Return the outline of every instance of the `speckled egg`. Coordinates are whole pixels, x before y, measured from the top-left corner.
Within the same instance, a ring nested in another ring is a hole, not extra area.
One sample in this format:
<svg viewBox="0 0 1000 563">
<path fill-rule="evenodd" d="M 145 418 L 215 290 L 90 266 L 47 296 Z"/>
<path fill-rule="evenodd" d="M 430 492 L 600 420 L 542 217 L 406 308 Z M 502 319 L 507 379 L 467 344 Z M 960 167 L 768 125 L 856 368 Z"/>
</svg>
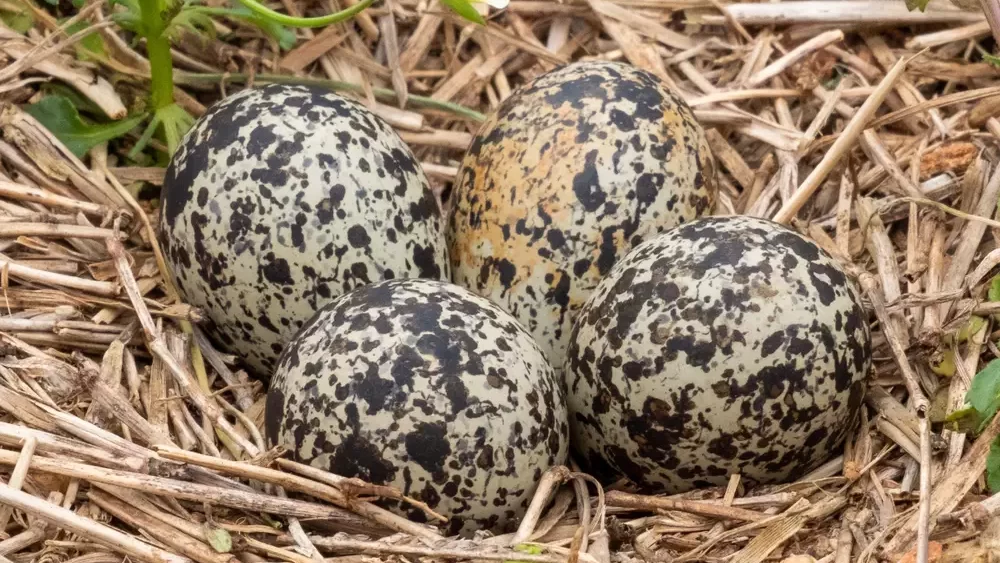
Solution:
<svg viewBox="0 0 1000 563">
<path fill-rule="evenodd" d="M 448 532 L 466 534 L 479 530 L 509 532 L 526 510 L 539 478 L 548 468 L 566 463 L 569 435 L 564 389 L 538 346 L 518 322 L 497 306 L 459 286 L 435 280 L 408 279 L 380 282 L 354 290 L 323 308 L 302 328 L 281 356 L 266 401 L 265 423 L 268 442 L 288 447 L 295 459 L 332 472 L 395 487 L 449 518 Z M 389 506 L 420 522 L 424 513 L 395 503 Z"/>
<path fill-rule="evenodd" d="M 871 335 L 858 290 L 835 261 L 814 243 L 786 227 L 766 220 L 742 216 L 700 218 L 636 246 L 601 282 L 582 309 L 574 326 L 565 367 L 574 444 L 581 458 L 598 473 L 616 471 L 644 488 L 673 493 L 704 486 L 726 484 L 729 474 L 740 473 L 746 484 L 774 483 L 799 478 L 832 456 L 861 409 L 865 379 L 871 363 Z"/>
<path fill-rule="evenodd" d="M 654 75 L 629 65 L 611 62 L 581 62 L 564 66 L 540 76 L 505 100 L 479 131 L 462 163 L 452 194 L 452 209 L 446 231 L 455 282 L 489 298 L 513 314 L 530 331 L 555 366 L 561 366 L 574 316 L 600 279 L 639 241 L 704 214 L 713 203 L 713 162 L 705 137 L 687 104 Z"/>
<path fill-rule="evenodd" d="M 267 378 L 286 341 L 324 304 L 358 286 L 386 279 L 416 277 L 448 280 L 449 267 L 440 210 L 418 161 L 393 129 L 362 105 L 322 89 L 300 86 L 272 85 L 236 93 L 215 105 L 196 123 L 170 162 L 162 191 L 158 236 L 183 299 L 207 313 L 210 336 L 221 348 L 242 358 L 257 375 Z"/>
</svg>

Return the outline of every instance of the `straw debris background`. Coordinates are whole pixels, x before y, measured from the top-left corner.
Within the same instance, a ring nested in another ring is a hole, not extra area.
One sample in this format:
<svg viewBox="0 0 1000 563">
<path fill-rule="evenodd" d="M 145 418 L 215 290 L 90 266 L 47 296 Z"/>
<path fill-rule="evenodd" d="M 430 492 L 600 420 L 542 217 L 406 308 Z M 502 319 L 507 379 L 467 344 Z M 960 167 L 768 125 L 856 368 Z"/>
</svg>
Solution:
<svg viewBox="0 0 1000 563">
<path fill-rule="evenodd" d="M 628 61 L 666 79 L 684 95 L 705 127 L 720 169 L 717 212 L 773 217 L 809 235 L 849 267 L 864 289 L 875 332 L 875 359 L 864 413 L 839 456 L 794 484 L 746 490 L 736 475 L 725 489 L 668 497 L 640 496 L 623 487 L 601 492 L 587 476 L 562 467 L 545 475 L 528 515 L 514 535 L 463 540 L 444 538 L 432 527 L 397 518 L 370 501 L 399 493 L 295 464 L 266 449 L 261 437 L 262 389 L 186 323 L 197 326 L 198 312 L 177 301 L 162 272 L 152 235 L 162 168 L 123 166 L 121 157 L 137 136 L 95 147 L 81 160 L 21 108 L 49 81 L 68 84 L 108 115 L 121 118 L 146 86 L 149 61 L 108 19 L 108 5 L 94 0 L 63 25 L 30 0 L 0 0 L 0 12 L 31 12 L 36 24 L 25 36 L 0 25 L 0 473 L 0 562 L 182 562 L 473 560 L 551 562 L 665 561 L 804 562 L 994 560 L 1000 548 L 1000 497 L 990 497 L 983 477 L 991 442 L 1000 432 L 1000 417 L 975 436 L 941 429 L 943 414 L 962 406 L 972 376 L 1000 353 L 988 289 L 1000 258 L 1000 152 L 1000 73 L 981 59 L 992 48 L 984 15 L 935 0 L 926 13 L 906 11 L 903 1 L 862 0 L 721 4 L 713 0 L 514 0 L 482 29 L 465 22 L 431 0 L 387 0 L 350 23 L 301 32 L 294 48 L 283 52 L 253 28 L 220 18 L 218 39 L 191 36 L 175 45 L 177 99 L 192 115 L 245 84 L 307 79 L 359 97 L 395 126 L 420 158 L 445 207 L 457 163 L 484 115 L 527 80 L 564 62 L 590 58 Z M 74 20 L 98 25 L 106 56 L 82 62 L 73 53 L 82 36 L 65 31 Z M 336 0 L 274 3 L 289 13 L 321 13 L 338 8 Z"/>
</svg>

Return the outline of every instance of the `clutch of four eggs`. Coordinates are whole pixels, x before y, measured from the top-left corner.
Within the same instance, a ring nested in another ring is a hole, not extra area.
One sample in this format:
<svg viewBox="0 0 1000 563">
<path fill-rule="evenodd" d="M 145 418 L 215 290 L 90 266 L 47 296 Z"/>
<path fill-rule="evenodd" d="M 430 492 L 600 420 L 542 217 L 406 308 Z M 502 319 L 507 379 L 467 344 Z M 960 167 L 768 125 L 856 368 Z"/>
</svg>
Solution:
<svg viewBox="0 0 1000 563">
<path fill-rule="evenodd" d="M 608 480 L 623 474 L 642 487 L 669 492 L 723 483 L 735 471 L 751 482 L 774 482 L 799 476 L 826 460 L 857 413 L 870 360 L 870 335 L 857 290 L 836 263 L 812 242 L 779 224 L 747 217 L 708 217 L 713 203 L 713 162 L 702 130 L 683 101 L 656 77 L 626 64 L 592 62 L 572 64 L 539 76 L 509 97 L 482 124 L 459 169 L 445 218 L 417 159 L 393 129 L 362 105 L 320 89 L 276 84 L 241 92 L 216 104 L 197 122 L 167 169 L 158 235 L 184 300 L 204 311 L 211 340 L 270 383 L 265 415 L 268 442 L 287 446 L 295 458 L 343 475 L 394 485 L 446 516 L 449 532 L 508 531 L 524 511 L 542 471 L 566 462 L 570 444 L 586 469 Z M 406 504 L 388 504 L 418 520 L 425 514 Z"/>
</svg>

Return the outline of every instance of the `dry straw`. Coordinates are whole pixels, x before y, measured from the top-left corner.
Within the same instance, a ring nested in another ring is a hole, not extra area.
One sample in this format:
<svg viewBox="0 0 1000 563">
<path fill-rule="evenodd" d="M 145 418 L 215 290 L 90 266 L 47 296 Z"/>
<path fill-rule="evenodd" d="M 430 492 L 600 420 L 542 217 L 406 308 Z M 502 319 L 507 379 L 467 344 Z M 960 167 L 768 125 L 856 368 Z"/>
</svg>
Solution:
<svg viewBox="0 0 1000 563">
<path fill-rule="evenodd" d="M 716 213 L 742 213 L 771 218 L 800 230 L 837 257 L 858 281 L 870 309 L 875 346 L 865 410 L 831 462 L 790 484 L 752 488 L 735 474 L 727 487 L 668 497 L 642 495 L 618 486 L 605 492 L 573 467 L 545 473 L 528 513 L 512 534 L 472 539 L 445 538 L 434 525 L 412 522 L 378 506 L 379 497 L 410 503 L 434 523 L 440 515 L 398 492 L 295 463 L 268 449 L 261 438 L 262 390 L 199 332 L 182 332 L 182 323 L 198 324 L 198 312 L 172 300 L 153 235 L 157 215 L 140 188 L 162 184 L 162 168 L 134 165 L 101 144 L 81 160 L 21 108 L 50 81 L 67 85 L 113 118 L 123 115 L 132 89 L 143 88 L 150 68 L 142 50 L 111 24 L 106 3 L 90 2 L 70 22 L 60 22 L 40 5 L 0 0 L 0 13 L 31 12 L 35 28 L 25 36 L 0 26 L 0 468 L 0 562 L 196 561 L 200 563 L 455 560 L 609 563 L 644 558 L 659 561 L 804 562 L 907 561 L 974 561 L 995 547 L 991 523 L 1000 497 L 991 497 L 983 478 L 991 443 L 1000 433 L 1000 418 L 973 436 L 940 426 L 941 413 L 961 406 L 973 375 L 1000 352 L 988 288 L 999 263 L 998 73 L 979 58 L 990 31 L 981 14 L 934 1 L 927 12 L 906 10 L 903 1 L 859 0 L 719 4 L 713 0 L 514 0 L 483 29 L 468 24 L 432 0 L 388 0 L 351 24 L 300 32 L 296 46 L 284 53 L 252 27 L 220 17 L 216 37 L 176 43 L 176 98 L 191 114 L 247 83 L 304 80 L 357 96 L 395 127 L 421 160 L 445 209 L 450 181 L 480 122 L 521 84 L 558 64 L 580 59 L 624 60 L 659 75 L 687 100 L 704 126 L 719 169 Z M 72 21 L 89 21 L 105 42 L 105 52 L 87 63 L 73 56 L 83 33 L 66 33 Z M 354 2 L 284 0 L 274 5 L 290 13 L 335 9 Z M 984 320 L 957 339 L 974 314 Z"/>
</svg>

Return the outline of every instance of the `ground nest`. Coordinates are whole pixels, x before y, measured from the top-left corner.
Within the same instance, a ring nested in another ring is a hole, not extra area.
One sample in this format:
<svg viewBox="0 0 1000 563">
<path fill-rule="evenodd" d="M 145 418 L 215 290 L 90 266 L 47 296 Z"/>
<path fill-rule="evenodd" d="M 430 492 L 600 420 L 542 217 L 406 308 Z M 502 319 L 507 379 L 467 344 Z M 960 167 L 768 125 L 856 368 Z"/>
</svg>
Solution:
<svg viewBox="0 0 1000 563">
<path fill-rule="evenodd" d="M 357 96 L 393 125 L 421 160 L 445 209 L 457 164 L 483 117 L 523 82 L 566 61 L 593 59 L 628 61 L 669 81 L 695 109 L 719 166 L 716 213 L 768 217 L 796 228 L 835 256 L 861 282 L 874 334 L 874 358 L 864 412 L 831 462 L 791 484 L 750 489 L 734 474 L 727 487 L 667 497 L 636 494 L 625 484 L 602 490 L 573 466 L 545 473 L 527 515 L 513 534 L 460 539 L 376 509 L 373 500 L 398 497 L 398 492 L 293 463 L 261 439 L 263 391 L 232 359 L 213 349 L 198 327 L 198 312 L 175 299 L 153 240 L 163 161 L 138 166 L 124 157 L 140 137 L 135 131 L 91 146 L 80 157 L 25 109 L 54 87 L 109 115 L 121 116 L 144 95 L 149 66 L 144 46 L 107 20 L 113 8 L 99 0 L 77 8 L 0 0 L 0 308 L 0 561 L 98 563 L 130 560 L 176 562 L 477 560 L 550 562 L 669 561 L 988 561 L 1000 546 L 1000 496 L 990 497 L 987 468 L 1000 417 L 973 429 L 944 424 L 945 415 L 963 407 L 973 377 L 997 357 L 1000 284 L 991 292 L 1000 258 L 1000 120 L 1000 73 L 982 58 L 994 48 L 984 16 L 934 0 L 926 12 L 908 12 L 903 1 L 865 0 L 722 4 L 713 0 L 513 0 L 483 27 L 468 23 L 432 0 L 394 0 L 380 3 L 348 23 L 298 32 L 288 49 L 242 22 L 218 17 L 215 37 L 180 29 L 174 48 L 176 99 L 191 114 L 249 83 L 308 81 Z M 324 13 L 345 6 L 285 0 L 273 6 L 291 13 Z M 77 22 L 93 23 L 100 34 L 84 41 Z"/>
</svg>

